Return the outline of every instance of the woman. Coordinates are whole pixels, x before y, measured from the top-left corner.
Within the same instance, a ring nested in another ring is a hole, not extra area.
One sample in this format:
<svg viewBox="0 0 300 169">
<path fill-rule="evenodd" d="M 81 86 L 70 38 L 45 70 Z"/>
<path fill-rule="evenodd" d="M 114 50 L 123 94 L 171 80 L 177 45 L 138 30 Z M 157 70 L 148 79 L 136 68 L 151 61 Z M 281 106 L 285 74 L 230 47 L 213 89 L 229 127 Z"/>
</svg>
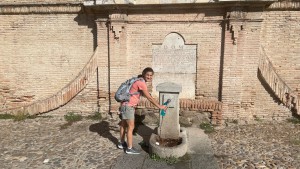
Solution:
<svg viewBox="0 0 300 169">
<path fill-rule="evenodd" d="M 118 144 L 118 148 L 122 149 L 126 148 L 126 153 L 129 154 L 140 154 L 139 152 L 135 150 L 132 146 L 133 143 L 132 136 L 133 138 L 134 120 L 135 108 L 139 102 L 140 100 L 140 95 L 143 94 L 143 96 L 147 98 L 150 102 L 160 109 L 165 109 L 166 111 L 167 107 L 163 105 L 161 105 L 152 97 L 148 91 L 147 86 L 145 82 L 151 82 L 154 74 L 153 68 L 148 67 L 143 70 L 142 74 L 142 78 L 133 83 L 131 89 L 130 88 L 130 93 L 139 93 L 137 94 L 131 95 L 130 98 L 129 102 L 123 102 L 120 108 L 122 115 L 122 120 L 120 124 L 120 140 Z M 127 127 L 127 143 L 126 145 L 125 138 L 125 133 Z M 127 144 L 127 149 L 126 147 Z"/>
</svg>

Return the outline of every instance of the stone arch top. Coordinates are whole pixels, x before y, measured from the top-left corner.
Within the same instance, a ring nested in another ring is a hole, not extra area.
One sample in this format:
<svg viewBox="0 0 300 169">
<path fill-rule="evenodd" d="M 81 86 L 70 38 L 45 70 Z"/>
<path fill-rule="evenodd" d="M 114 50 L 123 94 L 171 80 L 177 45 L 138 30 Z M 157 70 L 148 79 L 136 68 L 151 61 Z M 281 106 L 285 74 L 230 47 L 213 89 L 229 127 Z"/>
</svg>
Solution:
<svg viewBox="0 0 300 169">
<path fill-rule="evenodd" d="M 185 44 L 185 42 L 184 38 L 180 34 L 173 32 L 165 36 L 164 40 L 162 44 L 153 44 L 152 48 L 153 56 L 153 61 L 152 59 L 153 66 L 152 66 L 155 72 L 165 73 L 169 73 L 190 74 L 188 73 L 195 74 L 196 72 L 196 65 L 197 45 L 191 45 Z"/>
<path fill-rule="evenodd" d="M 155 73 L 155 76 L 152 83 L 153 86 L 156 86 L 161 83 L 170 82 L 178 84 L 182 86 L 182 91 L 179 97 L 184 98 L 189 98 L 193 99 L 195 96 L 196 67 L 197 57 L 197 44 L 185 44 L 185 41 L 182 35 L 172 32 L 165 36 L 163 43 L 159 44 L 152 44 L 152 67 Z M 158 94 L 154 87 L 154 96 Z"/>
<path fill-rule="evenodd" d="M 180 34 L 176 33 L 172 33 L 168 34 L 165 38 L 163 42 L 162 47 L 170 49 L 182 49 L 185 44 L 185 42 L 183 38 Z"/>
</svg>

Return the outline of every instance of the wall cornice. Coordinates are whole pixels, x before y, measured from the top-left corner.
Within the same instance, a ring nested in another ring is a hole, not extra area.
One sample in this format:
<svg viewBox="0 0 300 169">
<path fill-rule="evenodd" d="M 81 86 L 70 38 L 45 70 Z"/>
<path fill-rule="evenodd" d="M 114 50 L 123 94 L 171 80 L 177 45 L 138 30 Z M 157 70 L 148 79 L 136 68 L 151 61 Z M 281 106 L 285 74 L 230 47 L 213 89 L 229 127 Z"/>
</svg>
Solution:
<svg viewBox="0 0 300 169">
<path fill-rule="evenodd" d="M 289 10 L 300 10 L 300 2 L 290 2 L 284 1 L 286 2 L 276 2 L 271 4 L 267 9 L 268 10 L 284 10 L 282 9 Z"/>
<path fill-rule="evenodd" d="M 183 4 L 151 4 L 139 5 L 121 4 L 117 4 L 95 5 L 83 6 L 83 2 L 71 3 L 63 3 L 43 4 L 39 3 L 33 4 L 19 4 L 15 3 L 7 4 L 0 4 L 0 14 L 42 14 L 65 13 L 78 13 L 84 10 L 89 13 L 90 9 L 92 9 L 93 13 L 101 12 L 105 12 L 118 9 L 119 10 L 143 10 L 150 11 L 154 9 L 156 10 L 161 9 L 159 10 L 170 9 L 185 9 L 189 8 L 194 9 L 200 8 L 204 9 L 211 8 L 225 8 L 234 6 L 238 5 L 232 1 L 221 2 L 216 3 L 216 2 L 211 3 Z M 300 10 L 300 2 L 286 2 L 288 1 L 278 2 L 262 1 L 259 3 L 255 3 L 245 1 L 242 3 L 237 4 L 241 6 L 255 7 L 260 6 L 260 7 L 265 6 L 265 10 Z"/>
<path fill-rule="evenodd" d="M 12 14 L 45 14 L 64 13 L 78 13 L 83 9 L 81 4 L 51 4 L 31 5 L 33 4 L 27 5 L 28 4 L 24 5 L 0 5 L 0 15 L 3 14 L 9 15 Z"/>
<path fill-rule="evenodd" d="M 182 4 L 195 4 L 193 5 L 201 4 L 210 3 L 210 4 L 227 3 L 242 3 L 240 4 L 247 3 L 261 3 L 276 2 L 279 0 L 150 0 L 105 0 L 106 1 L 100 0 L 84 0 L 84 2 L 83 2 L 85 6 L 91 6 L 98 5 L 102 6 L 109 5 L 120 5 L 124 4 L 133 5 L 163 5 Z"/>
</svg>

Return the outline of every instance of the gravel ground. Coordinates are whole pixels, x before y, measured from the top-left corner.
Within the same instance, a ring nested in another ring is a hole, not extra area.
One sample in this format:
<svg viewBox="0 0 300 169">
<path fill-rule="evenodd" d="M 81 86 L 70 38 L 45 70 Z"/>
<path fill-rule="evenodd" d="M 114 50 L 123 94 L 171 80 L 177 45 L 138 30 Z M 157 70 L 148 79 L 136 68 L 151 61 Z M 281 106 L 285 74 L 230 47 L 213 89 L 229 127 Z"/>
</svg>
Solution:
<svg viewBox="0 0 300 169">
<path fill-rule="evenodd" d="M 124 152 L 116 148 L 116 145 L 119 132 L 106 121 L 101 121 L 83 120 L 75 123 L 63 129 L 60 128 L 67 122 L 61 117 L 55 117 L 51 118 L 46 118 L 26 119 L 25 121 L 15 122 L 12 120 L 0 120 L 0 168 L 3 169 L 52 169 L 76 169 L 74 168 L 90 169 L 94 168 L 101 169 L 108 169 L 115 162 L 117 157 Z"/>
<path fill-rule="evenodd" d="M 220 168 L 262 168 L 295 169 L 300 169 L 300 123 L 296 124 L 285 121 L 287 122 L 258 122 L 257 124 L 245 125 L 232 125 L 209 134 L 209 137 L 212 141 L 212 146 Z"/>
<path fill-rule="evenodd" d="M 83 120 L 75 123 L 65 129 L 60 128 L 66 123 L 63 118 L 38 118 L 36 119 L 27 119 L 21 122 L 14 122 L 11 120 L 0 120 L 0 168 L 39 168 L 43 169 L 52 168 L 109 168 L 120 154 L 124 153 L 115 147 L 119 133 L 116 127 L 116 122 Z M 269 123 L 258 122 L 257 124 L 247 125 L 237 125 L 233 124 L 208 135 L 212 142 L 213 149 L 220 168 L 261 168 L 294 169 L 300 169 L 300 124 L 295 124 L 288 122 L 275 122 Z"/>
</svg>

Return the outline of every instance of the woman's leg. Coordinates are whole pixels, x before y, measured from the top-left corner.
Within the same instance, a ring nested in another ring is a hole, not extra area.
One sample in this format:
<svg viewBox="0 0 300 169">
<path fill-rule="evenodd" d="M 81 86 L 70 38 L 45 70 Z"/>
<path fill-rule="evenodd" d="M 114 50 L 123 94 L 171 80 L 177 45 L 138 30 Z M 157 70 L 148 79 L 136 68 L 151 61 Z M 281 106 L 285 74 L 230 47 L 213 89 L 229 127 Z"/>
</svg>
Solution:
<svg viewBox="0 0 300 169">
<path fill-rule="evenodd" d="M 120 140 L 123 144 L 125 140 L 125 133 L 127 125 L 127 124 L 126 120 L 121 120 L 120 125 Z"/>
<path fill-rule="evenodd" d="M 128 119 L 130 120 L 126 120 L 128 128 L 127 126 L 127 140 L 128 148 L 132 148 L 133 144 L 133 135 L 134 123 L 134 119 Z"/>
</svg>

